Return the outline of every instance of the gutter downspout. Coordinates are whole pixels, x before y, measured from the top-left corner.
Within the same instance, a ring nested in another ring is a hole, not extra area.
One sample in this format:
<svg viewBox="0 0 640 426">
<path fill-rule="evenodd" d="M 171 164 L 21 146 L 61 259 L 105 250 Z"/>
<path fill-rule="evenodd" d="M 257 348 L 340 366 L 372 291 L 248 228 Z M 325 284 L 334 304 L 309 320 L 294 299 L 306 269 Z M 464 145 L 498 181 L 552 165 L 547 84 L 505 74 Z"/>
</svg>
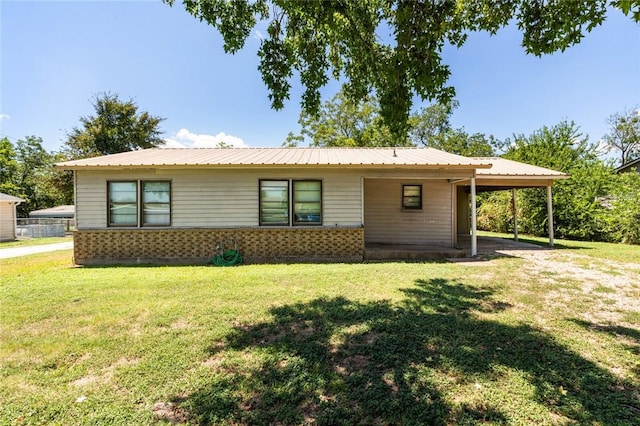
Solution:
<svg viewBox="0 0 640 426">
<path fill-rule="evenodd" d="M 21 204 L 21 202 L 19 201 L 14 203 L 13 204 L 13 209 L 14 227 L 14 239 L 17 239 L 17 205 Z"/>
</svg>

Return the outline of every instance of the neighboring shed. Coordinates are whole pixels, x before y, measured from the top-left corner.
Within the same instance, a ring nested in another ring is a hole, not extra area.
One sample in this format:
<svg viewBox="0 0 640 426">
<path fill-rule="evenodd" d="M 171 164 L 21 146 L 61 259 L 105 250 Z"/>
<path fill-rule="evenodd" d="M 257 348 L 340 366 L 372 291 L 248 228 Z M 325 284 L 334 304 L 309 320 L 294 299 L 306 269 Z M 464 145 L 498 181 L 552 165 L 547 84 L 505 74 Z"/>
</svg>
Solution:
<svg viewBox="0 0 640 426">
<path fill-rule="evenodd" d="M 233 241 L 248 261 L 312 261 L 317 260 L 358 261 L 366 257 L 366 248 L 372 245 L 408 245 L 453 248 L 456 244 L 457 186 L 467 184 L 475 191 L 476 173 L 492 167 L 493 160 L 469 158 L 429 148 L 267 148 L 213 149 L 149 149 L 60 163 L 56 167 L 75 171 L 76 229 L 74 236 L 74 260 L 80 264 L 161 261 L 192 262 L 206 260 L 220 243 Z M 472 255 L 476 255 L 475 233 L 472 233 Z M 526 176 L 512 176 L 512 180 L 529 180 Z M 562 175 L 545 177 L 545 182 L 550 182 Z"/>
<path fill-rule="evenodd" d="M 633 172 L 640 173 L 640 158 L 630 161 L 614 170 L 615 173 Z"/>
<path fill-rule="evenodd" d="M 16 206 L 26 200 L 6 194 L 0 192 L 0 241 L 11 241 L 16 239 Z"/>
<path fill-rule="evenodd" d="M 50 218 L 63 219 L 73 219 L 75 214 L 75 205 L 62 205 L 49 208 L 31 211 L 29 214 L 30 219 L 31 218 L 46 219 Z"/>
</svg>

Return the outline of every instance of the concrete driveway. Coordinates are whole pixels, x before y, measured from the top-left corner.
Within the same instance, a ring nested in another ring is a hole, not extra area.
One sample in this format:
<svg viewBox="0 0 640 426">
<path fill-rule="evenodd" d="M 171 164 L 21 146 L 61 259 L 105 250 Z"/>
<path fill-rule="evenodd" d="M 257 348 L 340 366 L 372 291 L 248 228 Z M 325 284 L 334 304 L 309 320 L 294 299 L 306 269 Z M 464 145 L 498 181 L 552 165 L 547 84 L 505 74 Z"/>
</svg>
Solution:
<svg viewBox="0 0 640 426">
<path fill-rule="evenodd" d="M 73 240 L 68 242 L 57 243 L 35 246 L 20 247 L 8 248 L 0 249 L 0 259 L 3 259 L 17 257 L 34 254 L 55 251 L 73 249 Z"/>
</svg>

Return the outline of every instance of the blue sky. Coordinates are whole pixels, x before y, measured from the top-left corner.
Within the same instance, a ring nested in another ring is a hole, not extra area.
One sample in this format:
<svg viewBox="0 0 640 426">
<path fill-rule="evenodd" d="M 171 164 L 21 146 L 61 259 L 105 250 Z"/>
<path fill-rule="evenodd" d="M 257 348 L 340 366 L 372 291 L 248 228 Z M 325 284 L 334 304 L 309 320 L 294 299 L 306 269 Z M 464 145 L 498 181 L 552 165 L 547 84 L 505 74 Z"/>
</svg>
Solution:
<svg viewBox="0 0 640 426">
<path fill-rule="evenodd" d="M 167 119 L 161 125 L 165 138 L 184 146 L 207 146 L 222 140 L 235 145 L 255 147 L 280 146 L 289 131 L 298 131 L 300 88 L 295 80 L 290 100 L 282 111 L 271 111 L 266 89 L 257 70 L 259 38 L 256 34 L 248 40 L 244 50 L 234 55 L 225 54 L 217 31 L 187 14 L 178 0 L 173 8 L 156 1 L 0 1 L 0 134 L 15 141 L 28 135 L 42 136 L 45 148 L 51 151 L 61 149 L 66 133 L 79 123 L 78 117 L 94 113 L 91 101 L 95 94 L 107 91 L 135 101 L 141 109 Z M 469 133 L 482 132 L 503 139 L 519 133 L 528 134 L 544 125 L 554 125 L 564 119 L 573 120 L 595 142 L 607 132 L 606 120 L 609 114 L 640 106 L 640 27 L 618 11 L 613 11 L 604 25 L 593 30 L 580 44 L 560 53 L 540 58 L 525 55 L 520 45 L 520 36 L 514 27 L 503 29 L 493 38 L 484 33 L 473 34 L 461 49 L 447 47 L 442 55 L 453 71 L 449 83 L 455 87 L 460 105 L 452 117 L 454 127 L 464 127 Z M 333 81 L 322 92 L 328 100 L 340 86 Z"/>
</svg>

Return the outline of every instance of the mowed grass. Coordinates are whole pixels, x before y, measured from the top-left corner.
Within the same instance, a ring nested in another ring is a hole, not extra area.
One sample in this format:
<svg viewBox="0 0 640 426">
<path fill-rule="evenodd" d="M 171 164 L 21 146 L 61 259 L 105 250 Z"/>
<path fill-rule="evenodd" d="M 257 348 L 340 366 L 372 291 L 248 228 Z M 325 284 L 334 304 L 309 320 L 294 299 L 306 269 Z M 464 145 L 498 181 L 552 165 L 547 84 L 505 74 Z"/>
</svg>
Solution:
<svg viewBox="0 0 640 426">
<path fill-rule="evenodd" d="M 14 241 L 10 241 L 0 242 L 0 249 L 9 248 L 25 247 L 67 242 L 71 242 L 73 239 L 70 235 L 65 237 L 47 237 L 39 238 L 19 239 Z"/>
<path fill-rule="evenodd" d="M 522 258 L 499 258 L 473 266 L 449 263 L 396 263 L 293 265 L 246 265 L 228 268 L 198 266 L 73 268 L 69 250 L 0 261 L 0 424 L 329 424 L 576 424 L 631 425 L 640 423 L 640 330 L 633 295 L 612 293 L 608 282 L 587 293 L 576 280 L 524 271 Z M 603 305 L 602 298 L 625 297 L 625 303 Z M 607 321 L 594 320 L 604 307 L 612 309 Z"/>
</svg>

